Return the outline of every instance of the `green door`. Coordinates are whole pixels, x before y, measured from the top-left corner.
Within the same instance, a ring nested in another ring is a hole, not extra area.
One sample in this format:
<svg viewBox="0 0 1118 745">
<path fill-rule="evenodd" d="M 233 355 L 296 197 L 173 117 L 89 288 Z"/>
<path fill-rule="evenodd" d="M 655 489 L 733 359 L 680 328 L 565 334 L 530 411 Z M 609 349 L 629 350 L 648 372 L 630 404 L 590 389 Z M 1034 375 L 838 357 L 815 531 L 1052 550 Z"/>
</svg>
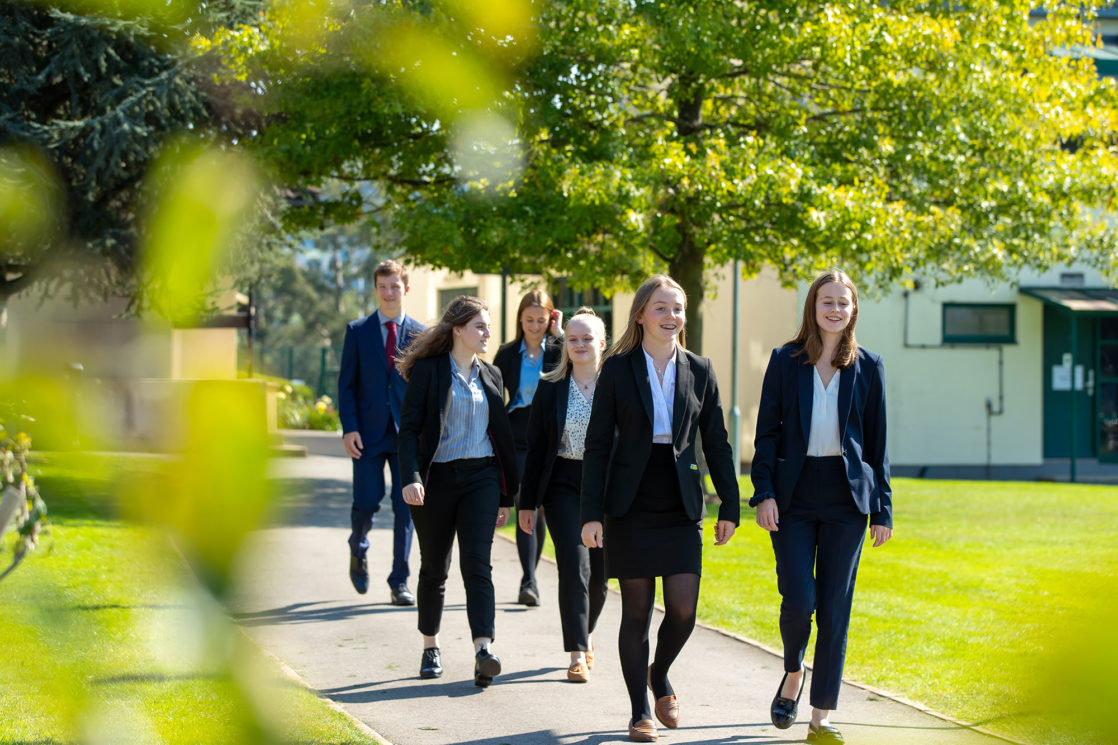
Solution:
<svg viewBox="0 0 1118 745">
<path fill-rule="evenodd" d="M 1099 319 L 1099 347 L 1097 421 L 1097 451 L 1100 462 L 1118 462 L 1118 317 L 1105 317 Z"/>
<path fill-rule="evenodd" d="M 1057 308 L 1046 304 L 1044 310 L 1043 374 L 1044 378 L 1044 458 L 1070 458 L 1071 424 L 1071 406 L 1075 405 L 1075 451 L 1077 459 L 1095 457 L 1099 424 L 1096 418 L 1095 395 L 1098 384 L 1096 357 L 1098 350 L 1098 322 L 1094 317 L 1077 317 L 1075 365 L 1071 367 L 1072 339 L 1071 316 Z M 1118 404 L 1118 389 L 1111 390 Z"/>
</svg>

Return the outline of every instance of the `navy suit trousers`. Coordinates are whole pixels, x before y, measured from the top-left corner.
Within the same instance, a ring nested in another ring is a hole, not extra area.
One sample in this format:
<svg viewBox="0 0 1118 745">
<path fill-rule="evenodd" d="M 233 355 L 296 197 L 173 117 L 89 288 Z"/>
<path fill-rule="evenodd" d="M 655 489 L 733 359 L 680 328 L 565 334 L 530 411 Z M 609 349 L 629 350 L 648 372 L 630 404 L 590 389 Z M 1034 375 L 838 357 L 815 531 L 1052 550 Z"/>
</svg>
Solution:
<svg viewBox="0 0 1118 745">
<path fill-rule="evenodd" d="M 394 520 L 393 531 L 393 565 L 387 580 L 391 587 L 407 582 L 410 573 L 408 563 L 414 532 L 413 523 L 409 509 L 403 499 L 399 464 L 395 443 L 395 428 L 390 417 L 388 425 L 389 430 L 379 443 L 367 443 L 361 458 L 353 461 L 353 503 L 351 511 L 351 533 L 349 539 L 350 550 L 356 557 L 364 557 L 370 545 L 368 536 L 387 491 L 384 474 L 385 463 L 389 465 L 391 479 L 390 492 Z"/>
</svg>

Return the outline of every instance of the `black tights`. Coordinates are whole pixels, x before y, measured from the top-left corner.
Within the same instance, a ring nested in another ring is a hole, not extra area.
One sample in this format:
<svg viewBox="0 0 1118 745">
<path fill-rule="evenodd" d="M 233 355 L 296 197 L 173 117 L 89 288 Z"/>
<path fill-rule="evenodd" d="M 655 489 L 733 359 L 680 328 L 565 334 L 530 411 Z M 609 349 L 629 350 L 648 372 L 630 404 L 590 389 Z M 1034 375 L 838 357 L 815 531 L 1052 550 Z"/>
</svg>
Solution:
<svg viewBox="0 0 1118 745">
<path fill-rule="evenodd" d="M 654 696 L 658 698 L 675 694 L 667 678 L 668 670 L 682 649 L 694 628 L 700 579 L 699 574 L 684 573 L 662 577 L 665 617 L 659 629 L 655 656 L 650 670 L 648 666 L 649 648 L 649 632 L 655 597 L 655 578 L 619 579 L 622 602 L 622 617 L 619 630 L 618 645 L 622 670 L 631 703 L 633 721 L 651 718 L 648 698 L 645 691 L 650 676 Z"/>
</svg>

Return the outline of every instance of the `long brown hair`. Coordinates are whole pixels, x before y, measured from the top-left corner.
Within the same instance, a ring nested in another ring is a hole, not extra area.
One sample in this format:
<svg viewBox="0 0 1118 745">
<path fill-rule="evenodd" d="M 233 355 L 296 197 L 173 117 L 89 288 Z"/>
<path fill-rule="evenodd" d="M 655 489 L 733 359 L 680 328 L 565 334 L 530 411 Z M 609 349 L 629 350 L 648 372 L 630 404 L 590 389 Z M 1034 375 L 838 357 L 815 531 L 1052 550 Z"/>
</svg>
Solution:
<svg viewBox="0 0 1118 745">
<path fill-rule="evenodd" d="M 516 335 L 513 341 L 518 343 L 524 341 L 524 330 L 521 321 L 522 316 L 525 310 L 529 308 L 539 306 L 546 310 L 549 315 L 548 325 L 544 332 L 545 338 L 552 323 L 550 315 L 555 309 L 552 299 L 546 292 L 539 290 L 533 290 L 525 294 L 521 300 L 516 315 Z"/>
<path fill-rule="evenodd" d="M 679 291 L 684 298 L 684 308 L 686 309 L 686 294 L 680 284 L 668 275 L 655 275 L 645 280 L 635 293 L 630 312 L 626 329 L 622 335 L 604 354 L 603 360 L 612 356 L 629 352 L 639 346 L 643 340 L 643 326 L 636 321 L 649 302 L 655 290 L 661 287 L 668 287 Z M 681 329 L 677 337 L 677 343 L 680 348 L 685 348 L 685 330 Z"/>
<path fill-rule="evenodd" d="M 855 336 L 855 328 L 858 316 L 858 291 L 850 277 L 841 270 L 833 269 L 825 272 L 816 278 L 809 289 L 805 301 L 801 325 L 796 337 L 787 343 L 800 346 L 801 350 L 791 353 L 793 357 L 805 355 L 804 364 L 814 365 L 823 353 L 823 341 L 816 318 L 816 302 L 818 293 L 821 287 L 832 282 L 840 283 L 851 291 L 853 303 L 850 321 L 844 329 L 830 363 L 836 368 L 847 368 L 855 362 L 857 355 L 857 342 Z"/>
<path fill-rule="evenodd" d="M 595 313 L 594 309 L 584 306 L 576 310 L 568 320 L 568 330 L 570 322 L 577 320 L 587 324 L 605 341 L 606 336 L 605 326 L 603 319 Z M 541 380 L 552 382 L 557 382 L 563 379 L 568 373 L 572 365 L 566 343 L 565 338 L 561 346 L 559 363 L 550 371 L 541 375 Z"/>
<path fill-rule="evenodd" d="M 462 295 L 451 301 L 438 324 L 427 329 L 417 336 L 405 350 L 397 354 L 396 367 L 402 378 L 408 380 L 412 368 L 417 360 L 448 354 L 453 348 L 453 329 L 467 325 L 480 312 L 489 310 L 487 304 L 479 298 Z"/>
</svg>

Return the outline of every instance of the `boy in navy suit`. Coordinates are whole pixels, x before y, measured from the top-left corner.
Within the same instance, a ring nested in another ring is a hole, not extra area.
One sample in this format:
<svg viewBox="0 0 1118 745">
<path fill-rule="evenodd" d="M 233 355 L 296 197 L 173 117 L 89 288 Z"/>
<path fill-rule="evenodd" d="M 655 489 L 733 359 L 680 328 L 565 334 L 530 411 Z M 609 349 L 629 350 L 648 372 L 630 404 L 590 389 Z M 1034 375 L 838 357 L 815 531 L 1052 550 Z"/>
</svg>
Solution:
<svg viewBox="0 0 1118 745">
<path fill-rule="evenodd" d="M 387 580 L 394 605 L 414 605 L 415 599 L 407 584 L 409 573 L 408 560 L 414 531 L 410 513 L 402 497 L 396 442 L 402 402 L 406 384 L 395 368 L 396 351 L 403 349 L 426 327 L 404 314 L 404 299 L 409 289 L 407 270 L 398 261 L 386 260 L 374 270 L 375 289 L 379 300 L 378 310 L 371 315 L 347 324 L 339 374 L 339 410 L 346 453 L 353 459 L 353 504 L 351 512 L 350 557 L 350 578 L 357 592 L 364 594 L 368 589 L 369 579 L 366 555 L 369 545 L 368 534 L 386 491 L 384 468 L 387 461 L 391 472 L 391 494 L 394 517 L 393 566 Z"/>
</svg>

